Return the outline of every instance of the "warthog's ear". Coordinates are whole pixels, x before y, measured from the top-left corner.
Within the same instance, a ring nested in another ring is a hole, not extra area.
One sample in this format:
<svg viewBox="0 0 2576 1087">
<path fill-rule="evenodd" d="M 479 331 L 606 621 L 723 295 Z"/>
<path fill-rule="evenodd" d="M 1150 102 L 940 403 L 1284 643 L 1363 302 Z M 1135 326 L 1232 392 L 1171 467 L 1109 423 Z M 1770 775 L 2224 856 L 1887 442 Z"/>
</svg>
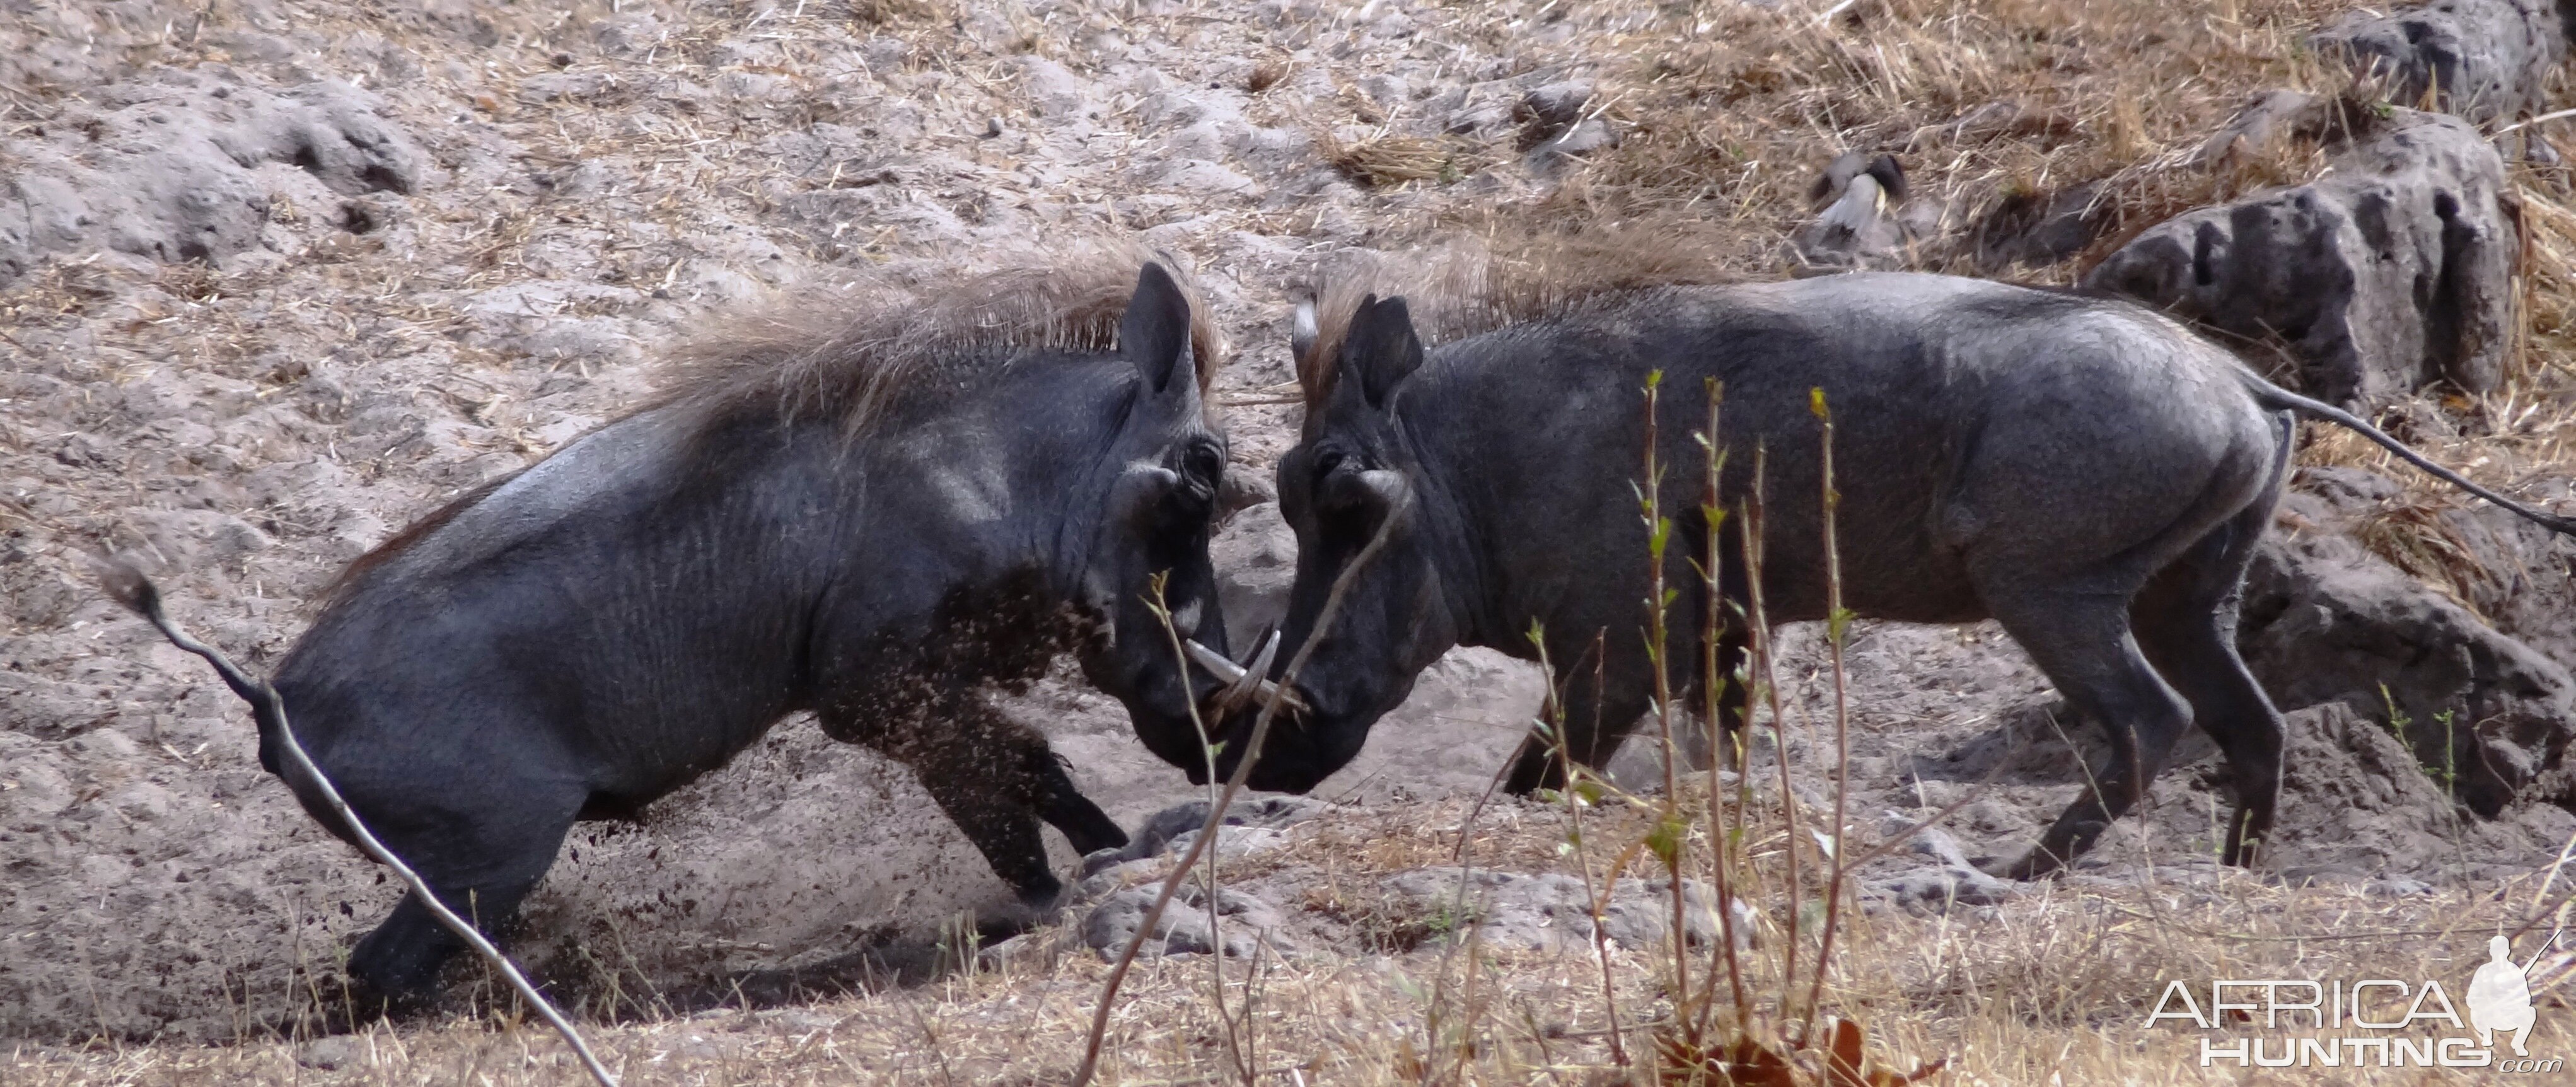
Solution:
<svg viewBox="0 0 2576 1087">
<path fill-rule="evenodd" d="M 1355 383 L 1372 407 L 1383 407 L 1389 394 L 1423 362 L 1424 353 L 1403 298 L 1395 297 L 1380 300 L 1371 295 L 1354 313 L 1342 350 L 1339 380 Z"/>
<path fill-rule="evenodd" d="M 1137 284 L 1120 322 L 1119 350 L 1136 365 L 1154 391 L 1165 392 L 1176 374 L 1188 367 L 1191 382 L 1195 385 L 1195 368 L 1187 366 L 1192 355 L 1190 304 L 1177 283 L 1159 263 L 1147 262 L 1140 271 Z"/>
<path fill-rule="evenodd" d="M 1291 342 L 1292 358 L 1302 376 L 1305 372 L 1307 361 L 1320 335 L 1314 301 L 1310 299 L 1300 299 L 1292 314 Z"/>
</svg>

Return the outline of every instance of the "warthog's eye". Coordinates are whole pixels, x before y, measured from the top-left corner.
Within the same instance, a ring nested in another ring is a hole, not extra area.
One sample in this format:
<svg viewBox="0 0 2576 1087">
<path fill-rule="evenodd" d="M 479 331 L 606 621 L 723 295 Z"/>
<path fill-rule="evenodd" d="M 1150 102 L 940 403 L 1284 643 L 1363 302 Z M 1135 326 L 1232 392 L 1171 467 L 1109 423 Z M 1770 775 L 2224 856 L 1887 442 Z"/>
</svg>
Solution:
<svg viewBox="0 0 2576 1087">
<path fill-rule="evenodd" d="M 1215 442 L 1202 440 L 1191 444 L 1183 455 L 1183 473 L 1194 482 L 1203 486 L 1212 494 L 1222 479 L 1225 461 L 1222 449 Z"/>
<path fill-rule="evenodd" d="M 1225 453 L 1219 444 L 1211 440 L 1201 439 L 1186 446 L 1181 459 L 1183 485 L 1176 494 L 1188 508 L 1190 515 L 1203 518 L 1211 512 L 1222 483 L 1225 466 Z"/>
</svg>

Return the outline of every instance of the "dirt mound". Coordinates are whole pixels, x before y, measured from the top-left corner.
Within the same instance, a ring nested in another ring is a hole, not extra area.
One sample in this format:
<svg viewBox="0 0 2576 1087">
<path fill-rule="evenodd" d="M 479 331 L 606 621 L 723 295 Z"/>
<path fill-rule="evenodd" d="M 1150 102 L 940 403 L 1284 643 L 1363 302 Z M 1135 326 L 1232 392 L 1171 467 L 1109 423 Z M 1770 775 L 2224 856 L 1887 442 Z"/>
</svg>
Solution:
<svg viewBox="0 0 2576 1087">
<path fill-rule="evenodd" d="M 216 73 L 157 70 L 141 79 L 98 89 L 83 106 L 63 110 L 10 148 L 22 165 L 8 178 L 9 199 L 0 215 L 0 286 L 24 274 L 48 253 L 79 254 L 99 249 L 166 262 L 214 262 L 260 247 L 279 254 L 299 248 L 289 232 L 269 234 L 266 226 L 311 216 L 361 235 L 385 226 L 393 205 L 360 199 L 376 192 L 409 193 L 423 183 L 423 153 L 378 113 L 382 104 L 348 84 L 322 81 L 278 93 Z"/>
</svg>

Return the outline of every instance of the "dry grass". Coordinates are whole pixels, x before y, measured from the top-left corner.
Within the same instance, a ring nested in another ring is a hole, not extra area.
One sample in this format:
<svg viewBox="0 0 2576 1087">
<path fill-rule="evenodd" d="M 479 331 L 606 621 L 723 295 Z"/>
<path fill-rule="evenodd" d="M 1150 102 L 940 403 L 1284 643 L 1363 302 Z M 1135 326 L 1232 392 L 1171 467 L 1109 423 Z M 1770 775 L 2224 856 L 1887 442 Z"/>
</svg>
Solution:
<svg viewBox="0 0 2576 1087">
<path fill-rule="evenodd" d="M 2199 1083 L 2198 1029 L 2145 1021 L 2168 981 L 2266 977 L 2440 979 L 2456 1000 L 2490 933 L 2525 921 L 2542 889 L 2540 874 L 2499 886 L 2395 897 L 2348 889 L 2286 889 L 2199 864 L 2159 873 L 2144 889 L 2041 888 L 2002 907 L 1853 917 L 1826 989 L 1826 1005 L 1869 1026 L 1872 1060 L 1895 1069 L 1947 1058 L 1949 1083 Z M 1453 801 L 1332 816 L 1323 833 L 1261 863 L 1333 870 L 1330 886 L 1303 907 L 1320 914 L 1367 911 L 1382 940 L 1370 950 L 1226 964 L 1228 1007 L 1254 992 L 1252 1049 L 1259 1083 L 1644 1083 L 1648 1072 L 1611 1064 L 1597 968 L 1588 951 L 1551 955 L 1494 952 L 1474 942 L 1473 925 L 1446 924 L 1358 897 L 1374 878 L 1448 858 L 1464 820 L 1467 804 Z M 928 985 L 766 1012 L 719 1011 L 652 1022 L 591 1027 L 591 1041 L 631 1084 L 1061 1083 L 1075 1062 L 1105 964 L 1085 953 L 951 976 Z M 15 1085 L 244 1083 L 574 1084 L 583 1081 L 559 1043 L 534 1022 L 450 1023 L 370 1030 L 320 1050 L 304 1039 L 214 1048 L 101 1044 L 85 1049 L 19 1048 L 0 1060 L 0 1081 Z M 1231 1068 L 1204 958 L 1140 962 L 1113 1017 L 1102 1083 L 1241 1083 Z M 1515 819 L 1480 819 L 1471 829 L 1469 861 L 1532 870 L 1573 871 L 1549 809 L 1515 808 Z M 1611 974 L 1632 1056 L 1672 1010 L 1660 956 L 1612 949 Z M 2564 977 L 2543 992 L 2533 1054 L 2576 1053 Z M 1750 985 L 1776 987 L 1781 912 L 1765 921 L 1765 947 L 1747 958 Z M 1626 842 L 1646 813 L 1611 800 L 1592 829 L 1599 842 Z M 2418 1083 L 2417 1071 L 2342 1068 L 2332 1083 Z M 347 1064 L 329 1072 L 297 1064 L 332 1050 Z M 2272 1034 L 2216 1031 L 2212 1040 Z"/>
<path fill-rule="evenodd" d="M 1868 0 L 1819 20 L 1827 5 L 1702 7 L 1683 19 L 1654 22 L 1605 43 L 1631 60 L 1620 146 L 1605 158 L 1584 198 L 1613 214 L 1678 203 L 1780 238 L 1806 214 L 1806 190 L 1825 161 L 1844 149 L 1898 154 L 1922 199 L 1939 203 L 1955 229 L 2039 195 L 2095 184 L 2104 228 L 2088 259 L 2034 274 L 2060 281 L 2137 230 L 2181 210 L 2312 173 L 2312 150 L 2288 146 L 2245 149 L 2220 170 L 2185 166 L 2206 139 L 2255 94 L 2274 87 L 2339 90 L 2300 43 L 2317 25 L 2351 5 L 2335 0 L 2235 0 L 2177 5 L 2136 0 L 2067 4 L 2022 0 Z"/>
<path fill-rule="evenodd" d="M 1259 94 L 1278 84 L 1292 72 L 1293 66 L 1291 60 L 1281 56 L 1264 57 L 1255 63 L 1246 77 L 1246 88 L 1250 93 Z"/>
<path fill-rule="evenodd" d="M 2476 597 L 2475 584 L 2491 584 L 2496 574 L 2485 567 L 2451 521 L 2442 514 L 2453 505 L 2436 498 L 2409 493 L 2403 500 L 2386 503 L 2374 510 L 2358 526 L 2353 535 L 2366 548 L 2465 606 Z"/>
<path fill-rule="evenodd" d="M 852 18 L 863 24 L 879 26 L 909 22 L 927 22 L 946 16 L 945 6 L 935 0 L 851 0 L 849 7 Z"/>
<path fill-rule="evenodd" d="M 1328 130 L 1319 130 L 1316 139 L 1319 152 L 1330 164 L 1355 181 L 1373 187 L 1391 186 L 1414 181 L 1455 181 L 1478 168 L 1480 152 L 1473 145 L 1459 140 L 1384 133 L 1345 144 Z"/>
</svg>

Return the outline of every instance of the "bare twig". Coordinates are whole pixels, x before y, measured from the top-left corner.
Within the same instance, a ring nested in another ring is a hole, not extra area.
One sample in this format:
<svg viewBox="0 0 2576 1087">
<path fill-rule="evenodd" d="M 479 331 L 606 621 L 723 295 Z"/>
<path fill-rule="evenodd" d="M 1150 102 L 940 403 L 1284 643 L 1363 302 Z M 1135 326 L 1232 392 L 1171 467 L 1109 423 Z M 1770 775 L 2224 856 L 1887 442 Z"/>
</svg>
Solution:
<svg viewBox="0 0 2576 1087">
<path fill-rule="evenodd" d="M 1174 656 L 1185 694 L 1189 694 L 1190 659 L 1167 605 L 1168 571 L 1154 574 L 1149 581 L 1148 608 L 1162 626 Z M 1212 997 L 1220 1021 L 1224 1026 L 1229 1055 L 1247 1084 L 1251 1082 L 1252 1069 L 1237 1035 L 1235 1022 L 1226 1009 L 1223 954 L 1210 955 L 1212 974 Z M 1210 946 L 1221 949 L 1220 912 L 1217 897 L 1217 853 L 1208 850 L 1203 899 L 1207 914 Z M 1209 778 L 1209 802 L 1215 805 L 1215 746 L 1210 737 L 1196 696 L 1188 697 L 1189 714 Z"/>
<path fill-rule="evenodd" d="M 1309 635 L 1263 703 L 1234 772 L 1208 813 L 1208 818 L 1186 852 L 1174 866 L 1112 970 L 1094 1010 L 1083 1058 L 1073 1080 L 1073 1087 L 1087 1087 L 1096 1072 L 1108 1020 L 1118 990 L 1146 939 L 1155 928 L 1182 880 L 1216 836 L 1228 807 L 1241 790 L 1261 751 L 1275 714 L 1287 701 L 1298 673 L 1325 637 L 1356 575 L 1374 558 L 1412 508 L 1409 490 L 1400 504 L 1390 510 L 1375 535 L 1334 581 Z"/>
<path fill-rule="evenodd" d="M 1650 841 L 1666 869 L 1670 890 L 1672 991 L 1678 1000 L 1689 995 L 1688 956 L 1683 951 L 1687 920 L 1686 894 L 1680 870 L 1685 841 L 1679 814 L 1679 769 L 1672 715 L 1668 614 L 1671 599 L 1664 567 L 1673 524 L 1662 512 L 1658 416 L 1661 370 L 1650 372 L 1644 387 L 1644 478 L 1638 490 L 1649 540 L 1648 648 L 1664 768 L 1664 795 Z"/>
<path fill-rule="evenodd" d="M 1741 736 L 1746 721 L 1740 720 L 1734 736 L 1724 734 L 1725 680 L 1719 659 L 1723 598 L 1722 531 L 1725 515 L 1719 494 L 1726 457 L 1722 442 L 1723 383 L 1712 377 L 1704 381 L 1709 417 L 1707 429 L 1694 437 L 1703 450 L 1705 483 L 1701 505 L 1705 560 L 1699 571 L 1705 596 L 1702 632 L 1704 725 L 1710 757 L 1707 810 L 1712 859 L 1712 878 L 1718 902 L 1719 948 L 1712 957 L 1722 957 L 1742 1034 L 1751 1032 L 1750 1008 L 1735 940 L 1732 828 L 1716 770 L 1727 761 L 1719 757 L 1721 740 L 1731 745 Z M 1704 1029 L 1714 1006 L 1717 969 L 1713 962 L 1705 981 L 1694 1029 Z M 1735 757 L 1739 783 L 1745 782 L 1743 758 Z"/>
<path fill-rule="evenodd" d="M 618 1080 L 603 1064 L 574 1027 L 481 932 L 450 909 L 410 866 L 380 842 L 358 817 L 326 775 L 313 763 L 289 726 L 281 696 L 265 679 L 252 678 L 218 649 L 189 637 L 166 615 L 157 588 L 131 563 L 120 560 L 104 563 L 100 579 L 111 596 L 152 623 L 174 645 L 209 662 L 230 687 L 253 704 L 255 711 L 276 721 L 276 738 L 294 766 L 305 776 L 367 855 L 392 869 L 431 914 L 503 976 L 520 997 L 532 1006 L 577 1054 L 592 1078 L 603 1087 L 616 1087 Z"/>
<path fill-rule="evenodd" d="M 1740 520 L 1749 604 L 1747 631 L 1760 690 L 1771 717 L 1782 810 L 1787 832 L 1784 842 L 1789 903 L 1781 978 L 1795 978 L 1802 924 L 1797 900 L 1803 885 L 1797 829 L 1798 805 L 1789 770 L 1789 739 L 1776 677 L 1763 586 L 1764 564 L 1766 444 L 1757 441 L 1749 490 Z M 1784 980 L 1780 993 L 1782 1018 L 1791 1015 L 1789 986 Z"/>
<path fill-rule="evenodd" d="M 1547 717 L 1555 756 L 1565 775 L 1561 797 L 1567 807 L 1574 848 L 1583 881 L 1593 943 L 1601 973 L 1602 1001 L 1609 1028 L 1607 1036 L 1614 1064 L 1624 1068 L 1630 1063 L 1621 1039 L 1616 1003 L 1614 979 L 1607 955 L 1607 940 L 1603 917 L 1603 892 L 1595 888 L 1589 844 L 1582 821 L 1581 770 L 1574 761 L 1565 737 L 1565 709 L 1553 666 L 1546 649 L 1543 627 L 1534 621 L 1529 637 L 1538 650 L 1548 693 L 1541 712 Z M 1606 635 L 1597 634 L 1592 655 L 1596 668 L 1595 691 L 1600 689 Z M 1611 878 L 1615 886 L 1615 868 Z"/>
<path fill-rule="evenodd" d="M 1845 653 L 1852 614 L 1844 607 L 1836 527 L 1839 496 L 1835 488 L 1833 453 L 1834 424 L 1824 391 L 1819 387 L 1811 392 L 1811 409 L 1820 422 L 1822 541 L 1826 566 L 1828 643 L 1834 694 L 1836 758 L 1831 868 L 1826 895 L 1822 934 L 1800 1039 L 1812 1037 L 1838 929 L 1842 893 L 1849 866 L 1846 847 L 1850 754 Z"/>
</svg>

